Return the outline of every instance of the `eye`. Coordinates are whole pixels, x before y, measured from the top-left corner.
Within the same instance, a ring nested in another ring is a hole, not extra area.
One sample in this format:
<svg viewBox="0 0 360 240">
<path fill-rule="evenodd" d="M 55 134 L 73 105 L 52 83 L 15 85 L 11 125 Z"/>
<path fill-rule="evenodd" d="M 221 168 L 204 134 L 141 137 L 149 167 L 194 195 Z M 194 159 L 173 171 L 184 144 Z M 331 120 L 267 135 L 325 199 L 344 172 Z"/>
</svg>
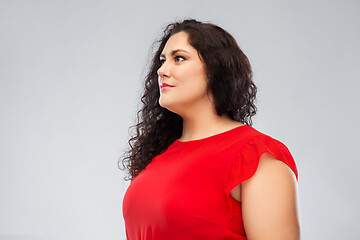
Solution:
<svg viewBox="0 0 360 240">
<path fill-rule="evenodd" d="M 175 56 L 175 61 L 179 59 L 182 59 L 185 60 L 185 58 L 181 56 Z M 182 60 L 180 60 L 180 61 L 181 61 Z"/>
<path fill-rule="evenodd" d="M 181 56 L 175 56 L 174 58 L 176 63 L 177 62 L 185 60 L 185 58 Z M 163 65 L 166 60 L 164 59 L 160 59 L 160 64 Z"/>
</svg>

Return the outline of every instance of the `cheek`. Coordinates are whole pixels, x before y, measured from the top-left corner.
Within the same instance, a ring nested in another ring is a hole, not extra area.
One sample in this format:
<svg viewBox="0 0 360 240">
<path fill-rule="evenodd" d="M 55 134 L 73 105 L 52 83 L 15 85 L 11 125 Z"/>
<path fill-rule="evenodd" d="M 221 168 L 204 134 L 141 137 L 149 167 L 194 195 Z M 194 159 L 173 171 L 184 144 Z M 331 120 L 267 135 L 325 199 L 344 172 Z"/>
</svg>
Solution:
<svg viewBox="0 0 360 240">
<path fill-rule="evenodd" d="M 188 68 L 178 72 L 178 81 L 183 85 L 190 86 L 188 85 L 201 87 L 206 86 L 207 81 L 203 68 L 197 67 L 199 68 Z"/>
</svg>

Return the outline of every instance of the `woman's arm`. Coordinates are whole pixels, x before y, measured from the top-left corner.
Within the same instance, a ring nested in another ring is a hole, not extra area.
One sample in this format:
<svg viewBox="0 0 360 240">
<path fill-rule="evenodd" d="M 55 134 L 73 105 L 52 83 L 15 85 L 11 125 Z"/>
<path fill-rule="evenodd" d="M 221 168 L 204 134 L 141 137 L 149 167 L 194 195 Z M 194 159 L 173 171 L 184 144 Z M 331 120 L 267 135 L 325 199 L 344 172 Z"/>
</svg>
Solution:
<svg viewBox="0 0 360 240">
<path fill-rule="evenodd" d="M 248 240 L 300 240 L 300 225 L 297 186 L 296 177 L 290 168 L 283 162 L 275 158 L 271 153 L 267 152 L 262 155 L 256 172 L 251 178 L 241 183 L 241 196 L 243 221 L 245 230 Z"/>
</svg>

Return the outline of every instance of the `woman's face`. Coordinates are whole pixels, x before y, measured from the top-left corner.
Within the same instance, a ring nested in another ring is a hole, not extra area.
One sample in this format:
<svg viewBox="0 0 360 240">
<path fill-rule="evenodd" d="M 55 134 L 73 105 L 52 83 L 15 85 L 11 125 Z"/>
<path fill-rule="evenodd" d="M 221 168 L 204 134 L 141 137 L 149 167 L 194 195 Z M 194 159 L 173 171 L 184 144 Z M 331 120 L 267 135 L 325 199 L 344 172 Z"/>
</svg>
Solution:
<svg viewBox="0 0 360 240">
<path fill-rule="evenodd" d="M 186 111 L 197 108 L 205 102 L 210 102 L 209 98 L 207 94 L 207 79 L 205 71 L 205 65 L 199 57 L 197 50 L 192 47 L 188 42 L 188 37 L 187 33 L 182 31 L 170 37 L 165 46 L 160 57 L 162 64 L 158 71 L 158 80 L 160 91 L 159 105 L 173 112 L 180 114 Z"/>
</svg>

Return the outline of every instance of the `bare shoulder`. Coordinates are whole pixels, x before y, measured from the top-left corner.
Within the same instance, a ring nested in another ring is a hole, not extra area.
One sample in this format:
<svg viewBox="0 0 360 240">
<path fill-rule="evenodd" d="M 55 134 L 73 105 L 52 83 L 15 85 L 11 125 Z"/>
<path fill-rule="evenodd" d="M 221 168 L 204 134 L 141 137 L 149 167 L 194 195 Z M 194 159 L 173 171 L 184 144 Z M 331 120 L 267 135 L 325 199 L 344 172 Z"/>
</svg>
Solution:
<svg viewBox="0 0 360 240">
<path fill-rule="evenodd" d="M 257 170 L 253 176 L 241 184 L 241 191 L 242 213 L 245 230 L 249 239 L 280 239 L 296 240 L 300 239 L 300 225 L 298 200 L 297 183 L 295 175 L 287 164 L 277 159 L 271 153 L 267 152 L 261 156 Z"/>
<path fill-rule="evenodd" d="M 252 178 L 253 181 L 256 178 L 270 178 L 269 180 L 275 181 L 276 180 L 280 181 L 284 183 L 291 183 L 291 185 L 296 184 L 297 183 L 295 174 L 294 173 L 288 165 L 282 161 L 279 160 L 273 156 L 270 152 L 266 152 L 261 156 L 257 170 Z"/>
</svg>

